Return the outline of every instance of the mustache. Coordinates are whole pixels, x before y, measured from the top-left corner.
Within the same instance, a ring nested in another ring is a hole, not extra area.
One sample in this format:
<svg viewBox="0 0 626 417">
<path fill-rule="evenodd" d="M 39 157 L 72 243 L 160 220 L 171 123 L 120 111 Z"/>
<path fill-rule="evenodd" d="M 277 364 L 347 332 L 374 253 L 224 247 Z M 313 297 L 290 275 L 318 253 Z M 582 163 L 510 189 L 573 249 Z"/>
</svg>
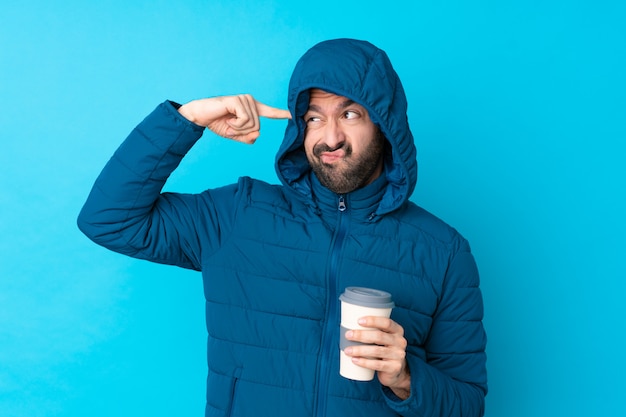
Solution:
<svg viewBox="0 0 626 417">
<path fill-rule="evenodd" d="M 344 141 L 337 146 L 333 148 L 324 143 L 321 143 L 313 147 L 313 153 L 316 157 L 320 157 L 322 153 L 328 152 L 332 152 L 334 151 L 343 149 L 346 156 L 350 156 L 352 151 L 351 146 Z"/>
</svg>

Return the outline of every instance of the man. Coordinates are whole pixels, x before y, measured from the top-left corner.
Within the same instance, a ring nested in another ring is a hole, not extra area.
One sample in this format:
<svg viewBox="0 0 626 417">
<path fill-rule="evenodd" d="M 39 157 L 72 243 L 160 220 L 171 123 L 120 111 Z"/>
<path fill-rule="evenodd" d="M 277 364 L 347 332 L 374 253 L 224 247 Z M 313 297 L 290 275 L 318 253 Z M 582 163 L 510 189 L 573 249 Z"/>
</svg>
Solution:
<svg viewBox="0 0 626 417">
<path fill-rule="evenodd" d="M 482 416 L 486 391 L 485 344 L 478 274 L 468 243 L 452 228 L 409 201 L 417 179 L 416 153 L 406 114 L 406 100 L 401 83 L 384 52 L 367 42 L 342 39 L 318 43 L 299 60 L 289 85 L 289 111 L 269 107 L 246 95 L 196 100 L 183 105 L 165 101 L 130 134 L 101 173 L 79 217 L 79 227 L 97 243 L 130 256 L 203 271 L 208 336 L 207 416 Z M 207 127 L 216 134 L 250 144 L 259 137 L 260 117 L 290 119 L 274 165 L 282 185 L 271 185 L 244 176 L 235 184 L 197 194 L 160 193 L 167 178 Z M 348 332 L 346 338 L 362 344 L 345 349 L 357 365 L 377 371 L 373 382 L 355 382 L 339 376 L 339 294 L 348 286 L 371 287 L 391 293 L 396 306 L 390 319 L 363 317 L 361 324 L 368 329 Z"/>
</svg>

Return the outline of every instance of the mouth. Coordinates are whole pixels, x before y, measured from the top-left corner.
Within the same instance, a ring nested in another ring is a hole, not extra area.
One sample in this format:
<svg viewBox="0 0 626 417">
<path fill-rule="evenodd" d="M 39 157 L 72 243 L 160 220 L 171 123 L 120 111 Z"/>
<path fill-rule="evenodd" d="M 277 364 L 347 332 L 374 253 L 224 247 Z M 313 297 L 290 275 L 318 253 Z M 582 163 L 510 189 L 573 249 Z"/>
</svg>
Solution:
<svg viewBox="0 0 626 417">
<path fill-rule="evenodd" d="M 338 149 L 333 151 L 328 151 L 320 153 L 319 156 L 321 162 L 327 164 L 331 164 L 338 161 L 343 159 L 347 156 L 345 150 L 342 149 Z"/>
<path fill-rule="evenodd" d="M 332 148 L 325 144 L 319 144 L 313 148 L 313 154 L 324 164 L 332 164 L 350 157 L 352 150 L 351 146 L 344 142 L 333 148 Z"/>
</svg>

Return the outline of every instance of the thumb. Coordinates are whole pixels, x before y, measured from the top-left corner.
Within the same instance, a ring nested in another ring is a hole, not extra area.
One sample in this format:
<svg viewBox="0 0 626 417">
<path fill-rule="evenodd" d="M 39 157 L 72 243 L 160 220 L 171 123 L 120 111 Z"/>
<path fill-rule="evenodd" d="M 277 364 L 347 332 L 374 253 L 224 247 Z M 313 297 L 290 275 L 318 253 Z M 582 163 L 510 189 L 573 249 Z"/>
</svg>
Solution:
<svg viewBox="0 0 626 417">
<path fill-rule="evenodd" d="M 291 114 L 289 110 L 285 110 L 269 106 L 257 101 L 255 101 L 257 112 L 259 116 L 274 119 L 291 119 Z"/>
</svg>

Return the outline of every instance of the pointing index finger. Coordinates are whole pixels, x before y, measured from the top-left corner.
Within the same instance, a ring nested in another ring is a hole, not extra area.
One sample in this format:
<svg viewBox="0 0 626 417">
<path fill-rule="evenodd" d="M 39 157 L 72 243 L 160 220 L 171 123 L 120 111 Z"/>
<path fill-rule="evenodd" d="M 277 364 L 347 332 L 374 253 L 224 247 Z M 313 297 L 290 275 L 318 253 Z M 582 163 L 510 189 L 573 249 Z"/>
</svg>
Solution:
<svg viewBox="0 0 626 417">
<path fill-rule="evenodd" d="M 259 116 L 274 119 L 291 119 L 291 113 L 287 110 L 280 109 L 266 105 L 260 102 L 256 101 L 256 105 L 257 111 Z"/>
</svg>

